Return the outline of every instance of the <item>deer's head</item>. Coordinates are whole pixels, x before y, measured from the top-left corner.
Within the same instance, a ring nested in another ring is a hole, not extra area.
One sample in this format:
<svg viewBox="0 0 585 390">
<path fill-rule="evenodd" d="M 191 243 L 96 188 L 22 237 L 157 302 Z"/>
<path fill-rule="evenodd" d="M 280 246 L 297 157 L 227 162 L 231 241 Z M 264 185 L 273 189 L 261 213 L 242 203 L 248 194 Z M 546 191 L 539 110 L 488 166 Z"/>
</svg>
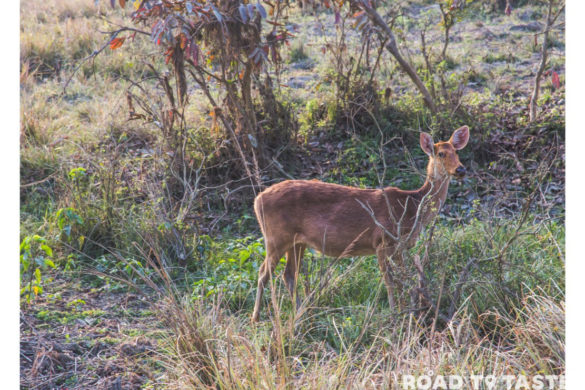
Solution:
<svg viewBox="0 0 585 390">
<path fill-rule="evenodd" d="M 449 141 L 442 141 L 434 144 L 432 137 L 426 133 L 420 133 L 420 145 L 422 149 L 430 158 L 429 167 L 429 172 L 435 172 L 441 175 L 447 174 L 459 178 L 465 177 L 466 169 L 461 163 L 456 151 L 463 149 L 467 145 L 469 138 L 469 129 L 466 125 L 454 131 Z"/>
</svg>

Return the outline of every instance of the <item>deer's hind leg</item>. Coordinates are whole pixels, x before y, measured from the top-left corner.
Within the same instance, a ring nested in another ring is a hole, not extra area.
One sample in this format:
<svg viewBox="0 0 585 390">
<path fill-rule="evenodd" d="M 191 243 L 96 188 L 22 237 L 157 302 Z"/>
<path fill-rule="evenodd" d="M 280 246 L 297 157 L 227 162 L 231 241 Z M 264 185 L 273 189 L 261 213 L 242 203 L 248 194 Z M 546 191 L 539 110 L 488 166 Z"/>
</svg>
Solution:
<svg viewBox="0 0 585 390">
<path fill-rule="evenodd" d="M 277 253 L 275 250 L 267 248 L 267 252 L 266 257 L 259 270 L 257 292 L 253 315 L 252 316 L 252 321 L 256 323 L 259 319 L 259 313 L 261 305 L 262 297 L 264 288 L 266 283 L 271 277 L 282 254 L 283 253 Z"/>
<path fill-rule="evenodd" d="M 284 280 L 287 288 L 291 296 L 291 300 L 296 303 L 297 310 L 300 306 L 300 298 L 296 291 L 296 287 L 301 265 L 303 255 L 306 248 L 305 244 L 296 244 L 286 252 L 286 265 L 284 273 Z"/>
</svg>

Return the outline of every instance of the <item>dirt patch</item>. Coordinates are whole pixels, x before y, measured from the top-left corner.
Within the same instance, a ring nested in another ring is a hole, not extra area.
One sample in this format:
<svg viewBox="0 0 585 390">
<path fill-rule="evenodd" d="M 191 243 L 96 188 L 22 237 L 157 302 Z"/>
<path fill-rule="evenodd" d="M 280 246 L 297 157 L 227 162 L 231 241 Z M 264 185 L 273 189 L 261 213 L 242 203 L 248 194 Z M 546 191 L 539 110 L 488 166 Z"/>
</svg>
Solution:
<svg viewBox="0 0 585 390">
<path fill-rule="evenodd" d="M 113 292 L 109 285 L 99 288 L 84 288 L 67 280 L 58 280 L 51 289 L 54 293 L 40 298 L 31 305 L 24 305 L 21 309 L 21 332 L 20 349 L 21 387 L 32 389 L 139 389 L 152 382 L 163 372 L 157 360 L 158 339 L 161 334 L 156 317 L 150 311 L 148 302 L 140 296 L 130 293 Z"/>
</svg>

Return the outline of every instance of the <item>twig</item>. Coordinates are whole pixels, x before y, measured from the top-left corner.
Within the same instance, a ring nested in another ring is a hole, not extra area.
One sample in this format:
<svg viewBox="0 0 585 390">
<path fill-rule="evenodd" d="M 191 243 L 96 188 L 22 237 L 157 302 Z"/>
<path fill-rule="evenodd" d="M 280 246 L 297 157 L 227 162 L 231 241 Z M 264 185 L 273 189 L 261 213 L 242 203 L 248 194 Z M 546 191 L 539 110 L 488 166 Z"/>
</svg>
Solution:
<svg viewBox="0 0 585 390">
<path fill-rule="evenodd" d="M 370 5 L 368 1 L 363 0 L 359 4 L 365 11 L 372 23 L 380 28 L 385 34 L 388 40 L 385 46 L 392 56 L 397 60 L 401 67 L 407 74 L 413 82 L 421 94 L 426 105 L 433 113 L 437 113 L 437 108 L 433 99 L 429 92 L 410 63 L 401 55 L 393 32 L 389 25 L 385 22 L 376 10 Z"/>
<path fill-rule="evenodd" d="M 110 39 L 101 47 L 93 52 L 88 56 L 80 60 L 78 64 L 75 68 L 70 76 L 64 84 L 62 94 L 64 95 L 69 84 L 76 73 L 80 69 L 83 64 L 89 60 L 94 58 L 106 49 L 115 38 L 122 32 L 127 31 L 131 31 L 149 36 L 152 35 L 145 31 L 129 27 L 123 27 L 119 29 L 112 32 L 107 32 L 112 35 L 110 35 Z"/>
<path fill-rule="evenodd" d="M 549 0 L 548 12 L 547 13 L 546 25 L 543 31 L 543 41 L 541 51 L 541 59 L 540 64 L 534 79 L 534 84 L 529 106 L 529 118 L 530 122 L 535 121 L 537 116 L 537 104 L 539 96 L 541 78 L 547 64 L 548 54 L 549 31 L 554 24 L 558 17 L 564 9 L 565 5 L 566 4 L 562 3 L 557 11 L 553 16 L 553 6 L 554 0 Z"/>
<path fill-rule="evenodd" d="M 413 262 L 418 273 L 419 277 L 422 282 L 423 287 L 416 288 L 423 296 L 426 301 L 433 311 L 435 311 L 437 317 L 446 323 L 449 323 L 452 319 L 439 312 L 437 305 L 433 301 L 426 287 L 427 283 L 426 278 L 424 274 L 424 271 L 420 262 L 420 256 L 413 256 Z"/>
<path fill-rule="evenodd" d="M 56 176 L 57 172 L 55 172 L 51 174 L 43 179 L 25 184 L 21 184 L 20 187 L 22 188 L 26 188 L 40 184 L 41 184 L 47 181 Z"/>
</svg>

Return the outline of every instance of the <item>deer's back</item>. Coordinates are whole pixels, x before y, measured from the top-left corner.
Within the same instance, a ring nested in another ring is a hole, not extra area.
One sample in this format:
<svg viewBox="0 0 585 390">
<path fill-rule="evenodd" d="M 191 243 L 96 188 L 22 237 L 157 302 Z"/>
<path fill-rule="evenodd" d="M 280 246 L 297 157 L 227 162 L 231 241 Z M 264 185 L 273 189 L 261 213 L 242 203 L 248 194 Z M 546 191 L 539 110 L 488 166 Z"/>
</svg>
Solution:
<svg viewBox="0 0 585 390">
<path fill-rule="evenodd" d="M 274 185 L 259 194 L 255 201 L 255 210 L 268 245 L 272 242 L 280 243 L 289 242 L 303 243 L 329 255 L 337 256 L 346 250 L 349 245 L 353 243 L 352 255 L 374 253 L 379 231 L 371 216 L 364 209 L 359 202 L 376 210 L 387 210 L 382 189 L 362 189 L 317 181 L 297 180 L 289 180 Z M 375 215 L 381 220 L 388 219 L 385 215 Z"/>
</svg>

